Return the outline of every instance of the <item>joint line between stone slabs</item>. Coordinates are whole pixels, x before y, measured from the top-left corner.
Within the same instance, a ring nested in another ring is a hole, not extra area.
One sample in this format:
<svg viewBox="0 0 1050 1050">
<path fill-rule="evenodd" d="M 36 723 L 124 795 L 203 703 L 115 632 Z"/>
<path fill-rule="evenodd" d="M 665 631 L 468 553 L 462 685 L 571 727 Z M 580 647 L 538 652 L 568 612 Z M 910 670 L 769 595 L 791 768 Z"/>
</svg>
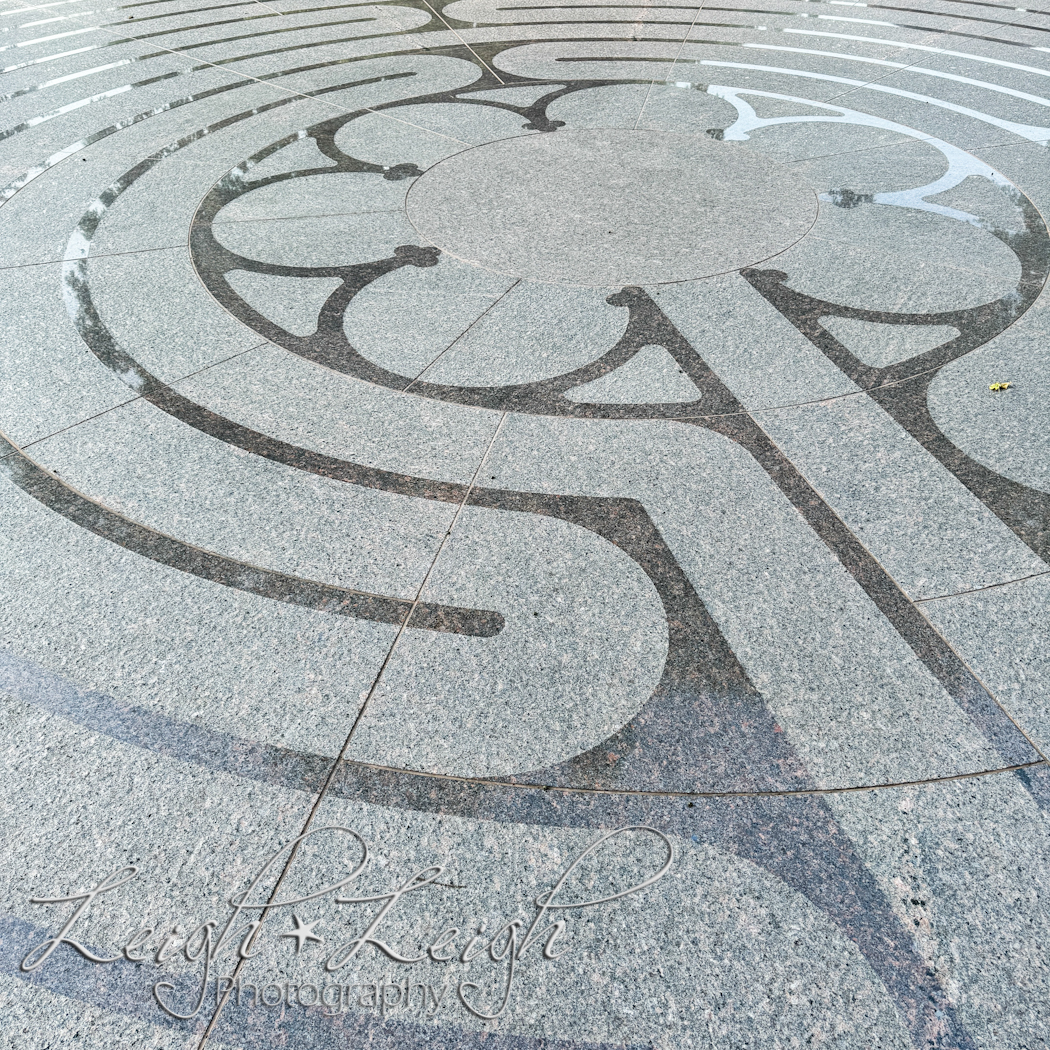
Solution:
<svg viewBox="0 0 1050 1050">
<path fill-rule="evenodd" d="M 353 722 L 337 760 L 337 764 L 342 761 L 359 724 L 362 719 L 400 640 L 422 599 L 423 594 L 440 557 L 448 538 L 452 533 L 464 508 L 467 504 L 481 470 L 485 464 L 506 419 L 508 412 L 503 412 L 485 450 L 457 507 L 452 520 L 438 547 L 418 589 L 409 611 L 400 625 L 388 651 L 362 704 Z M 322 798 L 326 794 L 331 781 L 331 775 L 320 793 Z"/>
<path fill-rule="evenodd" d="M 254 0 L 258 5 L 266 9 L 274 12 L 281 17 L 286 17 L 291 12 L 285 12 L 264 2 L 264 0 Z"/>
<path fill-rule="evenodd" d="M 143 395 L 138 395 L 125 401 L 85 417 L 46 435 L 33 439 L 20 447 L 23 451 L 36 445 L 137 402 L 144 401 Z M 256 351 L 268 345 L 264 342 L 251 347 L 205 366 L 197 370 L 172 381 L 172 385 L 185 381 L 246 354 Z M 16 451 L 8 451 L 2 458 L 11 455 L 17 455 Z"/>
<path fill-rule="evenodd" d="M 1025 582 L 1045 576 L 1050 574 L 1050 569 L 1012 579 L 982 586 L 944 594 L 922 598 L 913 599 L 913 603 L 917 605 L 980 593 Z"/>
<path fill-rule="evenodd" d="M 963 657 L 947 637 L 927 618 L 923 609 L 917 603 L 911 602 L 917 613 L 929 625 L 930 629 L 942 639 L 945 645 L 955 656 L 960 663 L 1000 709 L 1008 720 L 1016 727 L 1017 731 L 1028 743 L 1035 753 L 1039 755 L 1044 761 L 1050 763 L 1050 757 L 1031 737 L 1018 723 L 1012 715 L 1003 705 L 996 694 Z"/>
<path fill-rule="evenodd" d="M 517 278 L 512 285 L 493 302 L 462 332 L 432 360 L 421 371 L 402 391 L 406 393 L 410 391 L 413 385 L 421 379 L 423 375 L 435 365 L 437 361 L 463 338 L 509 294 L 516 287 L 521 283 L 522 278 Z"/>
<path fill-rule="evenodd" d="M 785 164 L 790 167 L 802 165 L 815 161 L 826 159 L 843 157 L 885 149 L 894 149 L 912 145 L 926 141 L 922 139 L 909 139 L 902 141 L 890 141 L 857 149 L 794 159 Z M 1039 144 L 1029 143 L 1035 147 Z"/>
<path fill-rule="evenodd" d="M 917 65 L 923 60 L 921 56 L 913 62 L 901 68 L 889 71 L 882 76 L 857 87 L 851 87 L 825 100 L 826 103 L 833 103 L 835 99 L 839 99 L 848 96 L 854 92 L 868 88 L 871 84 L 876 84 L 893 75 L 903 73 Z M 952 22 L 951 24 L 929 37 L 922 37 L 922 45 L 928 44 L 933 40 L 952 32 L 957 28 L 966 28 L 966 22 Z M 911 48 L 903 47 L 884 56 L 882 60 L 887 60 Z M 1013 27 L 1024 15 L 1010 22 L 996 23 L 1005 28 Z"/>
<path fill-rule="evenodd" d="M 450 32 L 456 37 L 464 47 L 471 52 L 482 66 L 491 73 L 496 80 L 502 85 L 506 83 L 492 67 L 481 58 L 481 57 L 470 45 L 444 18 L 430 3 L 429 0 L 423 0 L 424 4 L 445 27 Z"/>
<path fill-rule="evenodd" d="M 703 413 L 663 416 L 659 418 L 668 421 L 677 421 L 689 423 L 699 420 L 718 420 L 750 415 L 757 424 L 760 416 L 808 406 L 821 405 L 861 396 L 870 396 L 871 392 L 902 386 L 928 374 L 936 372 L 946 366 L 942 365 L 933 365 L 901 378 L 869 387 L 845 391 L 806 401 L 792 402 L 722 413 Z M 1019 322 L 1026 315 L 1022 314 L 1009 322 L 995 338 L 998 338 Z M 969 354 L 980 350 L 989 344 L 983 344 Z M 668 287 L 672 284 L 688 282 L 668 282 Z M 1034 144 L 1039 150 L 1044 147 Z M 961 270 L 959 272 L 978 272 Z"/>
<path fill-rule="evenodd" d="M 185 242 L 124 251 L 101 252 L 91 255 L 91 259 L 121 257 L 160 251 L 169 251 L 185 247 Z M 0 272 L 42 266 L 63 264 L 66 260 L 62 257 L 0 266 Z"/>
<path fill-rule="evenodd" d="M 695 25 L 704 4 L 705 0 L 701 0 L 696 8 L 692 22 L 686 30 L 675 56 L 671 63 L 668 79 L 672 76 L 676 65 Z M 657 81 L 651 80 L 648 86 L 645 98 L 635 122 L 634 129 L 637 130 L 642 118 L 650 96 L 652 88 Z"/>
<path fill-rule="evenodd" d="M 673 800 L 754 799 L 820 796 L 925 786 L 970 779 L 978 779 L 1041 767 L 1050 768 L 1050 760 L 1038 758 L 1028 762 L 949 774 L 924 779 L 784 790 L 726 791 L 686 791 L 643 789 L 624 789 L 544 784 L 533 781 L 509 781 L 436 773 L 348 760 L 349 764 L 375 771 L 452 783 L 468 784 L 480 788 L 500 788 L 523 792 L 532 791 L 570 795 L 610 796 L 620 798 L 669 799 Z"/>
<path fill-rule="evenodd" d="M 763 262 L 763 266 L 774 261 L 787 252 L 802 240 L 808 238 L 810 244 L 822 244 L 833 246 L 845 243 L 818 235 L 811 236 L 808 232 L 803 238 Z M 947 274 L 953 273 L 970 274 L 983 274 L 988 271 L 976 270 L 949 262 L 945 261 L 935 264 Z M 899 385 L 910 380 L 923 373 L 919 372 L 900 380 L 896 380 L 879 386 L 864 388 L 866 390 L 883 389 Z M 998 338 L 1021 319 L 1025 315 L 1021 314 L 1014 318 L 993 338 Z M 935 371 L 946 366 L 940 364 L 925 371 Z M 987 343 L 973 349 L 978 350 L 987 345 Z M 810 229 L 816 224 L 815 220 Z"/>
<path fill-rule="evenodd" d="M 923 611 L 908 595 L 889 571 L 827 501 L 815 485 L 796 467 L 779 446 L 750 415 L 744 413 L 780 460 L 780 470 L 771 470 L 772 463 L 752 449 L 748 450 L 791 505 L 829 550 L 899 636 L 978 732 L 1002 758 L 1009 759 L 1002 747 L 1010 745 L 966 698 L 962 685 L 929 645 L 932 640 L 939 642 L 955 664 L 976 686 L 1032 751 L 1046 761 L 1047 757 L 1020 727 L 995 694 L 925 615 Z M 910 609 L 919 620 L 910 624 L 902 617 L 903 609 Z M 872 579 L 864 572 L 865 566 L 882 579 Z M 811 496 L 811 500 L 800 499 L 803 492 Z"/>
<path fill-rule="evenodd" d="M 476 468 L 464 495 L 420 585 L 410 610 L 399 627 L 352 724 L 340 752 L 333 760 L 329 771 L 310 809 L 299 835 L 304 835 L 308 832 L 320 806 L 326 798 L 359 723 L 363 717 L 401 638 L 422 598 L 423 593 L 437 563 L 447 539 L 451 534 L 505 421 L 508 413 L 504 412 Z M 274 901 L 295 858 L 299 847 L 295 847 L 290 853 L 260 916 L 260 922 L 266 921 L 270 905 Z M 212 1016 L 198 1046 L 198 1050 L 203 1050 L 218 1021 L 220 1015 L 231 994 L 232 987 L 225 991 Z M 249 960 L 243 959 L 238 962 L 232 975 L 235 980 Z"/>
</svg>

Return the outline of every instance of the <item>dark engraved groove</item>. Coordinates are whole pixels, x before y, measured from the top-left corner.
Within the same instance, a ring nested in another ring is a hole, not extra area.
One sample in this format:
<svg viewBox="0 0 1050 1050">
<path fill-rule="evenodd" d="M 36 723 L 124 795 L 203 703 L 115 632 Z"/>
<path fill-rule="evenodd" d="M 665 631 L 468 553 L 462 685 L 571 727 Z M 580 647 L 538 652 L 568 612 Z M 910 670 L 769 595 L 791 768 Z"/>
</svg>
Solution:
<svg viewBox="0 0 1050 1050">
<path fill-rule="evenodd" d="M 479 489 L 470 494 L 469 505 L 552 516 L 590 530 L 627 553 L 648 575 L 663 602 L 668 628 L 668 652 L 660 682 L 644 707 L 626 726 L 594 748 L 564 762 L 509 779 L 562 786 L 654 790 L 675 786 L 684 791 L 705 791 L 720 783 L 751 791 L 803 790 L 814 783 L 715 622 L 642 504 L 632 499 L 557 496 Z"/>
<path fill-rule="evenodd" d="M 55 156 L 63 159 L 73 150 L 86 147 L 111 136 L 129 127 L 186 105 L 230 91 L 251 87 L 257 81 L 248 79 L 222 85 L 164 103 L 98 130 L 70 145 L 67 149 L 42 160 L 0 189 L 0 206 L 9 199 L 31 180 L 56 163 Z M 211 125 L 179 143 L 178 149 L 215 130 L 262 113 L 312 97 L 356 86 L 414 75 L 410 73 L 398 73 L 350 82 L 314 91 L 311 96 L 295 95 L 266 104 Z M 160 154 L 150 158 L 151 166 L 167 154 Z M 299 70 L 278 73 L 282 77 Z"/>
<path fill-rule="evenodd" d="M 494 637 L 504 628 L 504 618 L 496 612 L 421 602 L 413 608 L 412 600 L 390 598 L 317 582 L 250 565 L 191 545 L 137 523 L 81 495 L 28 458 L 24 453 L 0 434 L 0 439 L 11 452 L 0 459 L 0 470 L 22 490 L 49 508 L 89 531 L 143 557 L 218 584 L 320 612 L 409 627 L 479 637 Z"/>
<path fill-rule="evenodd" d="M 1005 477 L 964 453 L 938 428 L 930 413 L 928 402 L 928 389 L 935 377 L 934 373 L 891 387 L 873 389 L 869 394 L 880 405 L 1043 560 L 1050 563 L 1050 494 Z"/>
<path fill-rule="evenodd" d="M 660 748 L 642 747 L 654 731 L 662 737 L 689 712 L 691 756 L 685 766 L 704 773 L 730 772 L 747 777 L 749 790 L 797 788 L 809 782 L 800 762 L 779 732 L 770 714 L 641 504 L 634 500 L 593 497 L 568 497 L 477 488 L 416 478 L 358 465 L 273 439 L 213 413 L 161 383 L 118 347 L 95 309 L 85 277 L 86 263 L 80 260 L 68 267 L 66 281 L 77 307 L 75 322 L 82 337 L 99 359 L 154 405 L 197 429 L 256 454 L 327 477 L 397 493 L 472 505 L 556 516 L 599 534 L 626 552 L 649 576 L 665 605 L 671 647 L 662 680 L 642 715 L 609 741 L 558 769 L 545 771 L 556 783 L 601 784 L 610 776 L 599 756 L 621 749 L 634 757 L 615 774 L 651 777 L 663 769 L 668 741 Z M 1037 759 L 1037 753 L 967 668 L 798 473 L 785 489 L 784 457 L 768 455 L 771 443 L 704 363 L 641 289 L 630 289 L 613 298 L 629 306 L 632 315 L 624 338 L 633 348 L 655 343 L 667 347 L 703 392 L 715 392 L 721 404 L 749 422 L 753 437 L 760 434 L 757 460 L 809 521 L 812 506 L 823 507 L 818 534 L 983 734 L 1010 765 Z M 693 421 L 738 440 L 737 430 L 712 420 Z M 82 227 L 86 231 L 99 219 L 93 212 Z M 650 726 L 644 737 L 634 739 L 641 724 Z M 763 762 L 755 762 L 756 751 L 767 755 Z M 683 759 L 687 748 L 676 748 Z"/>
<path fill-rule="evenodd" d="M 1024 763 L 1038 757 L 1032 746 L 997 702 L 884 569 L 773 442 L 757 422 L 733 399 L 734 412 L 718 416 L 688 419 L 684 421 L 710 429 L 734 440 L 758 463 L 918 657 L 1008 763 Z M 648 296 L 640 290 L 634 293 L 634 308 L 645 331 L 645 341 L 664 346 L 702 391 L 716 385 L 723 387 L 722 402 L 733 397 Z"/>
<path fill-rule="evenodd" d="M 723 433 L 737 432 L 732 436 L 763 465 L 770 477 L 873 602 L 984 736 L 1009 763 L 1031 762 L 1037 752 L 1009 716 L 922 613 L 904 594 L 890 575 L 816 492 L 798 470 L 750 417 L 728 417 L 711 427 Z"/>
<path fill-rule="evenodd" d="M 1001 334 L 1029 308 L 1045 286 L 1050 270 L 1050 236 L 1037 210 L 1025 196 L 1018 194 L 1016 202 L 1022 211 L 1026 228 L 1023 232 L 990 231 L 1012 249 L 1023 267 L 1017 290 L 995 301 L 967 309 L 919 314 L 853 308 L 821 300 L 785 287 L 787 276 L 783 271 L 747 269 L 741 272 L 748 282 L 850 379 L 859 386 L 1040 557 L 1050 563 L 1050 494 L 1000 475 L 963 452 L 936 426 L 928 406 L 928 390 L 940 369 Z M 821 324 L 824 317 L 838 317 L 892 325 L 951 326 L 960 332 L 956 338 L 904 361 L 878 369 L 859 360 Z"/>
<path fill-rule="evenodd" d="M 811 782 L 757 693 L 642 504 L 632 499 L 547 495 L 431 481 L 367 467 L 294 446 L 246 428 L 208 410 L 167 387 L 118 347 L 95 309 L 84 274 L 85 262 L 76 262 L 67 270 L 67 285 L 77 306 L 75 322 L 82 338 L 99 359 L 155 406 L 194 428 L 257 455 L 333 479 L 389 492 L 492 509 L 553 516 L 596 533 L 628 554 L 648 574 L 664 604 L 672 645 L 661 684 L 642 719 L 665 729 L 683 716 L 682 704 L 693 707 L 693 715 L 710 715 L 711 723 L 694 725 L 688 737 L 696 749 L 682 769 L 694 778 L 733 774 L 747 790 L 776 790 L 806 786 Z M 620 768 L 650 779 L 665 773 L 666 753 L 640 746 L 630 748 L 637 756 Z M 565 772 L 573 783 L 594 784 L 596 771 L 585 757 Z M 719 696 L 728 704 L 719 711 Z"/>
<path fill-rule="evenodd" d="M 78 262 L 68 268 L 65 278 L 67 289 L 76 305 L 75 323 L 79 334 L 101 363 L 118 375 L 140 396 L 175 418 L 204 433 L 267 459 L 326 477 L 402 495 L 416 496 L 453 503 L 462 503 L 468 492 L 468 487 L 459 483 L 433 481 L 353 463 L 285 442 L 251 429 L 205 408 L 160 381 L 119 347 L 94 307 L 86 277 L 86 264 Z"/>
</svg>

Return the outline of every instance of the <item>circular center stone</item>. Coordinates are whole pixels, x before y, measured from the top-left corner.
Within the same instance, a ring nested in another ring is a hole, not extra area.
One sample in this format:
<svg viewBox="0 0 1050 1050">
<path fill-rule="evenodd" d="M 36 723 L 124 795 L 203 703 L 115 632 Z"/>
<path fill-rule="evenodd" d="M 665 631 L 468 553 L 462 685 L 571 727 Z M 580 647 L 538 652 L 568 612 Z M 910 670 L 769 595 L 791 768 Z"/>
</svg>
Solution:
<svg viewBox="0 0 1050 1050">
<path fill-rule="evenodd" d="M 778 254 L 805 235 L 815 219 L 818 205 L 814 190 L 800 177 L 747 147 L 702 136 L 643 130 L 603 129 L 535 134 L 496 141 L 464 151 L 433 165 L 412 187 L 407 198 L 408 217 L 423 239 L 450 254 L 484 268 L 521 277 L 565 283 L 616 287 L 696 279 L 756 264 Z"/>
</svg>

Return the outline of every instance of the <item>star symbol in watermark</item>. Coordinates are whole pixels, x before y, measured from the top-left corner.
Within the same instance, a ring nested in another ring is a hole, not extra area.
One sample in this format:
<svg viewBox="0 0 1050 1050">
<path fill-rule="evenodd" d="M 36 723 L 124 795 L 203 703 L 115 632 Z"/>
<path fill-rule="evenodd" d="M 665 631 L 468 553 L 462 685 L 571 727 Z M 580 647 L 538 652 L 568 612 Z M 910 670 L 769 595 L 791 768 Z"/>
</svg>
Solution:
<svg viewBox="0 0 1050 1050">
<path fill-rule="evenodd" d="M 311 923 L 304 924 L 298 916 L 293 913 L 292 918 L 296 928 L 292 932 L 281 934 L 279 938 L 296 938 L 296 955 L 301 952 L 304 943 L 311 940 L 323 944 L 323 938 L 313 932 L 313 927 L 321 920 L 315 920 Z"/>
</svg>

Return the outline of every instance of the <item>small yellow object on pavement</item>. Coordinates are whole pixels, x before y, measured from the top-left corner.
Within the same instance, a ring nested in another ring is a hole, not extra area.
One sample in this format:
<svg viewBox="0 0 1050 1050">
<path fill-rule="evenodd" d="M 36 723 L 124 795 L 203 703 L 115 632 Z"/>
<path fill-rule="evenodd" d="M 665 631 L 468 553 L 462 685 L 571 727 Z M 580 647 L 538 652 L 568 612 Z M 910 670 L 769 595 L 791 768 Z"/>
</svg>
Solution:
<svg viewBox="0 0 1050 1050">
<path fill-rule="evenodd" d="M 989 389 L 994 392 L 1004 391 L 1010 388 L 1011 383 L 1007 382 L 991 383 Z"/>
</svg>

